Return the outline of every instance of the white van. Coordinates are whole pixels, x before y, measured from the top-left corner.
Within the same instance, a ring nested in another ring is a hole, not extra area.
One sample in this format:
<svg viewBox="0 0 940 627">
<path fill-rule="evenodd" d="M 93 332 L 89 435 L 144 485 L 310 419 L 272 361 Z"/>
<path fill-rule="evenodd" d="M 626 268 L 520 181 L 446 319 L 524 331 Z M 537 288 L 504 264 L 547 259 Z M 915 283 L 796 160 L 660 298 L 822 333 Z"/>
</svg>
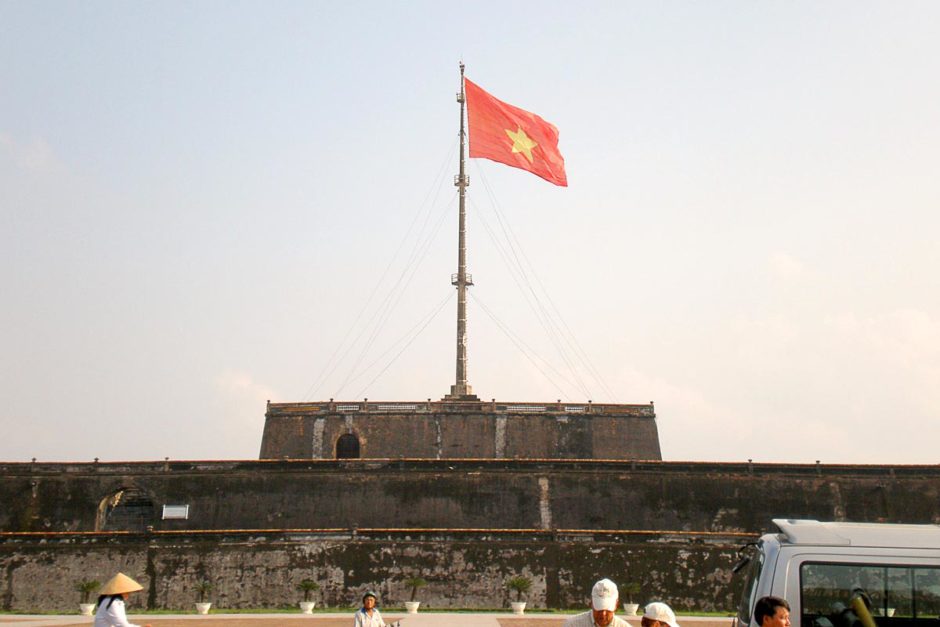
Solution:
<svg viewBox="0 0 940 627">
<path fill-rule="evenodd" d="M 737 626 L 758 627 L 753 619 L 754 604 L 761 596 L 772 595 L 786 599 L 791 607 L 791 621 L 794 627 L 860 627 L 873 621 L 877 627 L 940 627 L 940 525 L 845 523 L 776 519 L 774 523 L 781 532 L 762 536 L 758 542 L 745 547 L 746 554 L 734 572 L 748 566 L 747 576 L 736 621 Z M 861 608 L 857 599 L 861 599 L 866 609 Z"/>
</svg>

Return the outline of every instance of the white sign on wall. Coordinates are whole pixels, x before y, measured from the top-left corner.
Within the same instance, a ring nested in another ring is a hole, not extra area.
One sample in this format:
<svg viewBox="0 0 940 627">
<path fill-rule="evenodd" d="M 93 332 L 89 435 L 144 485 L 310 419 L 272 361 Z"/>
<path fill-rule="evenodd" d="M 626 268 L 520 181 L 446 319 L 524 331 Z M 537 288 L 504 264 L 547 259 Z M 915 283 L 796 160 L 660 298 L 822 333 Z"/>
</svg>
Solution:
<svg viewBox="0 0 940 627">
<path fill-rule="evenodd" d="M 189 505 L 165 505 L 163 507 L 163 513 L 162 518 L 165 520 L 179 519 L 184 520 L 188 519 Z"/>
</svg>

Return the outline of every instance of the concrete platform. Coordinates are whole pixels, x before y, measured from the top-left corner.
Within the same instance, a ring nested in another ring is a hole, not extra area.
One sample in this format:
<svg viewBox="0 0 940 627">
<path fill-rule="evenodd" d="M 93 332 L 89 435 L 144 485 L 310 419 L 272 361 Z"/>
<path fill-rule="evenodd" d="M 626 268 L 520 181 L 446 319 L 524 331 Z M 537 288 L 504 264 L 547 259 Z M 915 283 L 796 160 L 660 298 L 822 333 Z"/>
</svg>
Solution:
<svg viewBox="0 0 940 627">
<path fill-rule="evenodd" d="M 285 625 L 292 627 L 353 627 L 353 610 L 345 613 L 295 614 L 212 614 L 203 616 L 192 614 L 168 615 L 130 615 L 128 620 L 137 625 L 149 624 L 153 627 L 273 627 Z M 382 614 L 385 621 L 392 624 L 399 620 L 402 627 L 560 627 L 569 614 L 548 614 L 530 613 L 520 616 L 509 613 L 447 613 L 421 612 L 414 614 L 390 612 Z M 19 627 L 87 627 L 93 623 L 93 617 L 40 615 L 0 615 L 0 626 Z M 678 621 L 682 627 L 730 627 L 731 619 L 716 617 L 687 617 L 679 616 Z M 639 617 L 627 617 L 633 627 L 639 627 Z"/>
</svg>

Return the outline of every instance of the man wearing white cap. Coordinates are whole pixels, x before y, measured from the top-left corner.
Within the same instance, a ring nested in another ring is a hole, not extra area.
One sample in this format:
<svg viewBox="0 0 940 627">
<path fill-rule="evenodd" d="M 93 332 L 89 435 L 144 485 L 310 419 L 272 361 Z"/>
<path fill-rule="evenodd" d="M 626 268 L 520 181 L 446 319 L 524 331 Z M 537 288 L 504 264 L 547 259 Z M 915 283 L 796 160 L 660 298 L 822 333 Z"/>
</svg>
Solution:
<svg viewBox="0 0 940 627">
<path fill-rule="evenodd" d="M 643 616 L 641 620 L 641 627 L 680 627 L 676 620 L 675 612 L 666 604 L 661 602 L 654 602 L 648 604 L 645 608 Z"/>
<path fill-rule="evenodd" d="M 363 606 L 355 613 L 354 627 L 387 627 L 378 608 L 376 607 L 377 599 L 376 593 L 368 590 L 362 597 Z"/>
<path fill-rule="evenodd" d="M 591 610 L 571 617 L 564 622 L 563 627 L 629 627 L 628 623 L 614 614 L 619 603 L 619 595 L 616 584 L 608 579 L 602 579 L 595 584 L 592 590 L 591 601 Z"/>
</svg>

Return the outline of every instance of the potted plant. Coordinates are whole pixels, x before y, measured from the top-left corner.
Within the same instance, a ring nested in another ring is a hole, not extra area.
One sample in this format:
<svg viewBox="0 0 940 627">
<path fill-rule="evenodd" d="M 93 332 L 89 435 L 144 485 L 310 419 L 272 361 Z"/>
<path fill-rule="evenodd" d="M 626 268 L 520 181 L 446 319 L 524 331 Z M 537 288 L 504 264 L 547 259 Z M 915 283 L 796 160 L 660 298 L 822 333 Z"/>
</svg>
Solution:
<svg viewBox="0 0 940 627">
<path fill-rule="evenodd" d="M 406 601 L 405 604 L 408 613 L 417 613 L 420 602 L 416 600 L 417 589 L 426 586 L 428 582 L 424 579 L 420 577 L 412 577 L 404 581 L 404 584 L 411 589 L 410 601 Z"/>
<path fill-rule="evenodd" d="M 514 576 L 507 581 L 506 585 L 508 589 L 516 593 L 516 601 L 511 602 L 512 612 L 520 615 L 524 613 L 526 602 L 522 600 L 522 596 L 530 590 L 533 582 L 528 577 L 522 576 Z"/>
<path fill-rule="evenodd" d="M 198 614 L 207 614 L 212 604 L 211 602 L 207 602 L 206 600 L 213 587 L 212 583 L 206 580 L 204 580 L 197 583 L 195 587 L 198 594 L 199 601 L 195 604 Z"/>
<path fill-rule="evenodd" d="M 297 585 L 297 589 L 303 592 L 304 598 L 300 605 L 301 613 L 310 614 L 315 605 L 315 601 L 310 601 L 310 596 L 312 592 L 319 590 L 320 586 L 316 581 L 309 579 L 304 579 Z"/>
<path fill-rule="evenodd" d="M 640 591 L 640 583 L 626 583 L 620 589 L 622 594 L 626 600 L 622 605 L 627 616 L 636 616 L 639 606 L 638 604 L 634 602 L 634 598 Z"/>
<path fill-rule="evenodd" d="M 101 585 L 99 581 L 95 580 L 80 580 L 75 583 L 75 588 L 80 594 L 80 614 L 87 616 L 92 615 L 95 605 L 89 602 L 90 595 L 98 589 Z"/>
</svg>

